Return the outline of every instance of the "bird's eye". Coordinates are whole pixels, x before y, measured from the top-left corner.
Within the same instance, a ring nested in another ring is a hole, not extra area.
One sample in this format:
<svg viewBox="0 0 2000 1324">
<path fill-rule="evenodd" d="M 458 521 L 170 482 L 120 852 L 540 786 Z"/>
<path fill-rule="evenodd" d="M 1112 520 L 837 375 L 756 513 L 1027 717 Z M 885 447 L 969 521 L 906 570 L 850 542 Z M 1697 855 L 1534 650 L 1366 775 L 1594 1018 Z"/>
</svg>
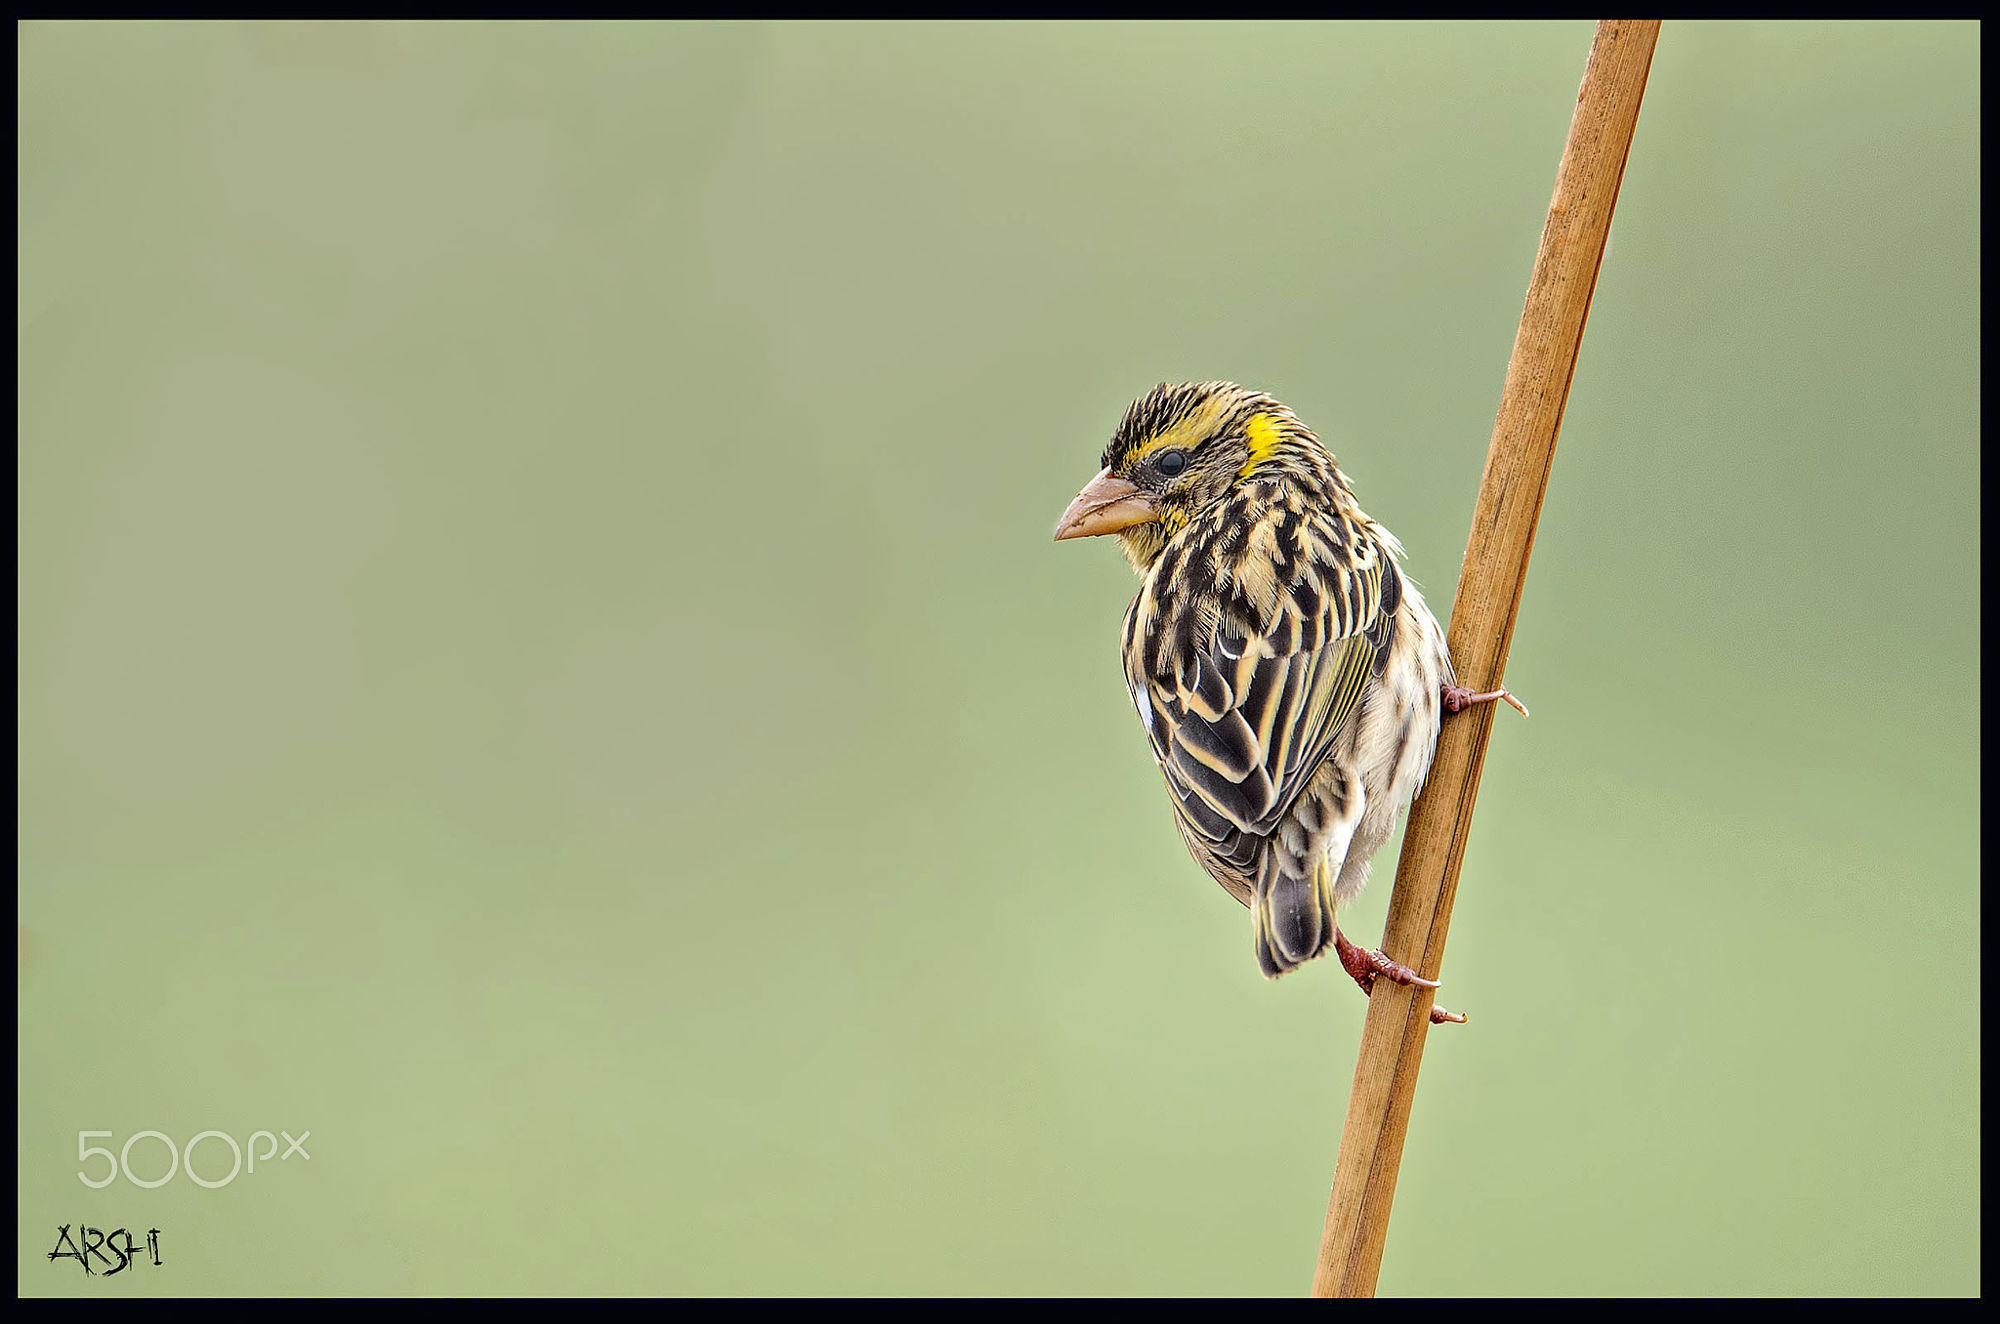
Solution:
<svg viewBox="0 0 2000 1324">
<path fill-rule="evenodd" d="M 1171 479 L 1183 472 L 1187 464 L 1187 458 L 1184 452 L 1179 450 L 1169 450 L 1161 455 L 1156 462 L 1156 469 L 1164 477 Z"/>
</svg>

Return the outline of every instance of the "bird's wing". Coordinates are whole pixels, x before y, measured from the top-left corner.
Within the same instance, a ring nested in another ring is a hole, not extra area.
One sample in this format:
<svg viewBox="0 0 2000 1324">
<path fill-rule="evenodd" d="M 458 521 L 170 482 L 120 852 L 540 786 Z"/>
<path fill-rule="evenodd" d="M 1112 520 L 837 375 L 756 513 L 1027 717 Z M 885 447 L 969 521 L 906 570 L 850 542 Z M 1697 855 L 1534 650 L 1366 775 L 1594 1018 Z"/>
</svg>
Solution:
<svg viewBox="0 0 2000 1324">
<path fill-rule="evenodd" d="M 1297 556 L 1272 558 L 1281 569 L 1269 609 L 1259 612 L 1251 595 L 1219 593 L 1205 620 L 1185 629 L 1163 616 L 1157 648 L 1127 647 L 1128 680 L 1135 703 L 1187 831 L 1207 844 L 1210 856 L 1236 870 L 1253 868 L 1258 849 L 1307 785 L 1358 706 L 1367 681 L 1386 661 L 1391 623 L 1400 595 L 1400 578 L 1387 553 L 1368 538 L 1353 539 L 1344 549 L 1295 529 Z"/>
</svg>

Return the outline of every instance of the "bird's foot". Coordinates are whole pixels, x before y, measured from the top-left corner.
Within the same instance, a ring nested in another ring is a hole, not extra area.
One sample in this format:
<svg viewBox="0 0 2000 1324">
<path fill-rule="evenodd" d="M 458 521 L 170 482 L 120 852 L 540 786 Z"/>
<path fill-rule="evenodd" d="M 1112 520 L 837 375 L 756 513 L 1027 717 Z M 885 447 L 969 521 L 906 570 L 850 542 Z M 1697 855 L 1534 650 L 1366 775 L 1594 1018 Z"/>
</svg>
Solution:
<svg viewBox="0 0 2000 1324">
<path fill-rule="evenodd" d="M 1529 716 L 1529 711 L 1519 699 L 1503 688 L 1477 694 L 1466 687 L 1448 683 L 1442 686 L 1443 706 L 1448 713 L 1457 713 L 1477 704 L 1498 700 L 1506 702 L 1525 717 Z"/>
<path fill-rule="evenodd" d="M 1371 993 L 1376 977 L 1384 977 L 1397 984 L 1434 989 L 1440 986 L 1438 981 L 1424 979 L 1409 967 L 1393 960 L 1378 950 L 1364 948 L 1352 943 L 1336 928 L 1335 935 L 1336 953 L 1343 967 L 1365 993 Z M 1433 1005 L 1430 1011 L 1431 1024 L 1466 1023 L 1467 1016 Z"/>
</svg>

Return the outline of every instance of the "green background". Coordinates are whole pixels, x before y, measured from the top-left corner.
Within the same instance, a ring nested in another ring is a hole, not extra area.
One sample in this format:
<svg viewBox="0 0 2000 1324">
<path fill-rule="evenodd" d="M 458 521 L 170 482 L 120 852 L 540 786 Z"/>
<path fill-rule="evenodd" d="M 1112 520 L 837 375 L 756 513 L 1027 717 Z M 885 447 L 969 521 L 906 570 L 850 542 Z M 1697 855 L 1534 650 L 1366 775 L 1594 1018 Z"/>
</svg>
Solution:
<svg viewBox="0 0 2000 1324">
<path fill-rule="evenodd" d="M 1301 1293 L 1309 1284 L 1365 1002 L 1330 963 L 1274 985 L 1257 976 L 1247 916 L 1185 857 L 1118 675 L 1116 625 L 1134 583 L 1112 545 L 1048 539 L 1128 401 L 1161 379 L 1229 378 L 1274 391 L 1328 440 L 1443 612 L 1592 27 L 1588 25 L 23 26 L 19 30 L 19 1284 L 22 1292 Z M 1499 715 L 1444 974 L 1444 999 L 1474 1019 L 1431 1039 L 1381 1277 L 1384 1293 L 1960 1293 L 1979 1289 L 1978 34 L 1974 25 L 1669 25 L 1662 35 L 1555 467 L 1507 678 L 1536 716 Z M 79 1184 L 76 1133 L 287 1129 L 310 1151 L 219 1188 Z M 58 1223 L 161 1228 L 166 1263 L 105 1280 L 46 1259 Z M 1386 905 L 1394 842 L 1349 927 L 1373 941 Z"/>
</svg>

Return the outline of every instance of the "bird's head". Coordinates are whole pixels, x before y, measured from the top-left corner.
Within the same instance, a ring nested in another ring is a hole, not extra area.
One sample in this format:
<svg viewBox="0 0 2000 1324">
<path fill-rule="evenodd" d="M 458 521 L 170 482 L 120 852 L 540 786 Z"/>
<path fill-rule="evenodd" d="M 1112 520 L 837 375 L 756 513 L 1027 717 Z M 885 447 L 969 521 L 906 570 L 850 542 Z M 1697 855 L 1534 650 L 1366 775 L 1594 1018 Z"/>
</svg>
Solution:
<svg viewBox="0 0 2000 1324">
<path fill-rule="evenodd" d="M 1320 446 L 1291 411 L 1268 395 L 1225 382 L 1162 384 L 1131 405 L 1102 455 L 1102 468 L 1069 505 L 1055 529 L 1055 540 L 1115 533 L 1128 560 L 1143 573 L 1158 557 L 1168 541 L 1243 485 L 1296 465 Z"/>
</svg>

